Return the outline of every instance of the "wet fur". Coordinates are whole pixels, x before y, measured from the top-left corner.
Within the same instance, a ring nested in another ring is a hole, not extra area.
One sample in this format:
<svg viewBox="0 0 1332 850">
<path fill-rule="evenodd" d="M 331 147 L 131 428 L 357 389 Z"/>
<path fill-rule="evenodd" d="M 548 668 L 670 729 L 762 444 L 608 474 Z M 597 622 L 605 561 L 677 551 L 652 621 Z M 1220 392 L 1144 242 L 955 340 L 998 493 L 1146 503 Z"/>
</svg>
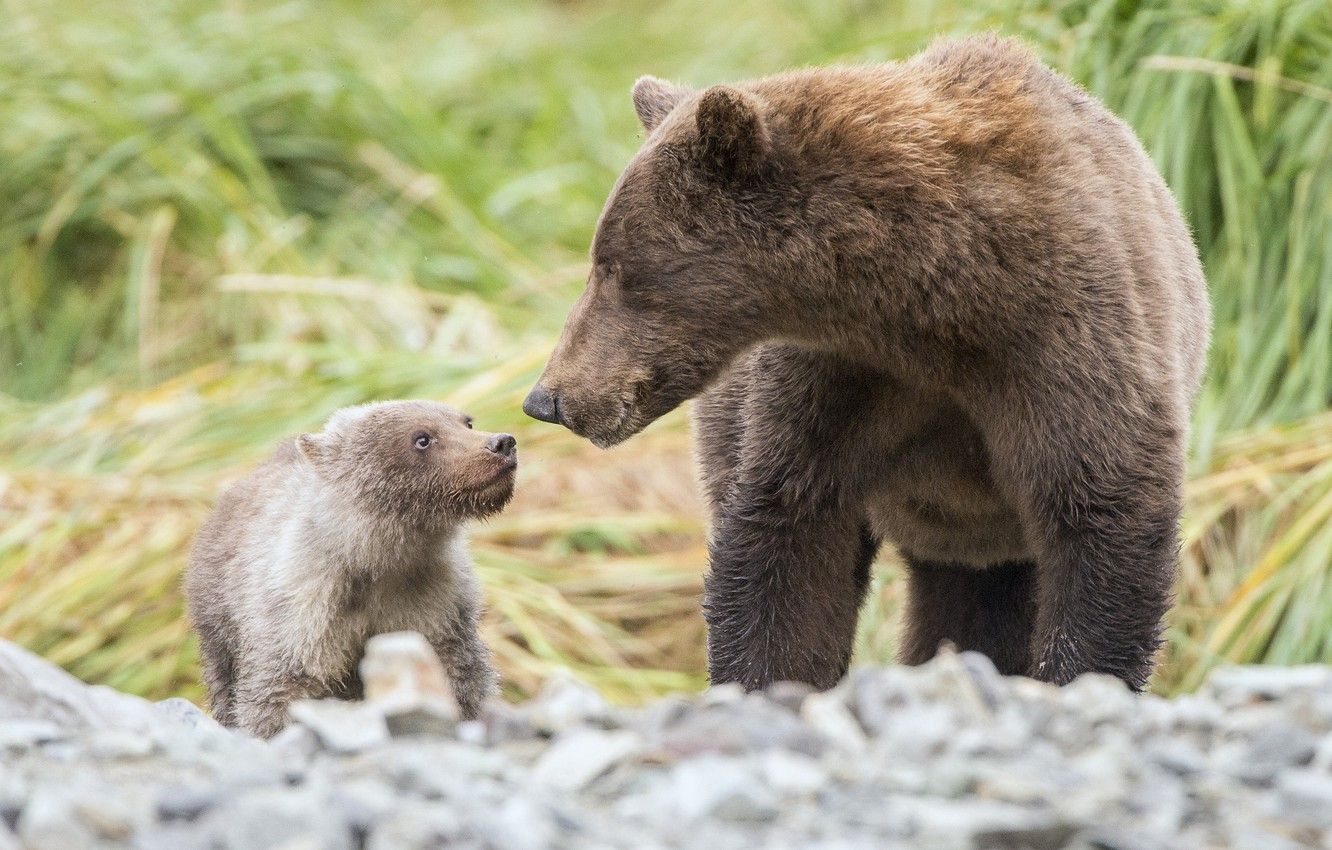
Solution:
<svg viewBox="0 0 1332 850">
<path fill-rule="evenodd" d="M 502 484 L 486 499 L 464 485 L 496 465 L 482 453 L 485 435 L 465 430 L 456 411 L 430 403 L 396 402 L 339 412 L 322 433 L 286 442 L 264 465 L 226 490 L 196 538 L 186 579 L 190 614 L 199 636 L 205 677 L 215 718 L 267 738 L 284 726 L 288 704 L 299 698 L 359 696 L 357 665 L 370 635 L 412 629 L 426 636 L 445 665 L 464 716 L 473 717 L 496 688 L 497 678 L 476 628 L 482 602 L 463 531 L 466 518 L 499 511 L 509 496 Z M 438 457 L 416 458 L 407 447 L 417 428 L 439 434 Z"/>
<path fill-rule="evenodd" d="M 759 687 L 783 678 L 831 686 L 847 668 L 868 563 L 879 540 L 895 543 L 908 561 L 910 594 L 901 657 L 912 664 L 928 658 L 943 640 L 988 653 L 1002 669 L 1062 684 L 1089 670 L 1117 675 L 1136 689 L 1147 684 L 1173 582 L 1188 414 L 1202 373 L 1209 324 L 1205 285 L 1193 243 L 1176 204 L 1131 131 L 1082 90 L 1045 68 L 1018 44 L 987 37 L 940 43 L 906 63 L 804 71 L 692 93 L 648 79 L 634 93 L 649 139 L 615 187 L 598 228 L 588 289 L 576 304 L 541 382 L 559 397 L 564 424 L 600 444 L 616 443 L 691 396 L 703 483 L 713 515 L 705 606 L 712 679 Z"/>
</svg>

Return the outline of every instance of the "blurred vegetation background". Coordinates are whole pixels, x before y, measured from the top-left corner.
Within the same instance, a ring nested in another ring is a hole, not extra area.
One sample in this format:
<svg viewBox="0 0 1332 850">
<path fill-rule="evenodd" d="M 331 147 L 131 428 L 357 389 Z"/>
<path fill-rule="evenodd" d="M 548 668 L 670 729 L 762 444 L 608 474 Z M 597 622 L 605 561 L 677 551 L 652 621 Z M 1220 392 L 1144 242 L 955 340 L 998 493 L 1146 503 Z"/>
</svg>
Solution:
<svg viewBox="0 0 1332 850">
<path fill-rule="evenodd" d="M 517 503 L 473 536 L 491 608 L 486 627 L 513 696 L 532 691 L 550 671 L 565 666 L 621 701 L 703 684 L 703 629 L 697 606 L 706 554 L 684 414 L 676 412 L 627 445 L 605 454 L 521 416 L 519 406 L 586 274 L 586 248 L 604 196 L 640 141 L 627 90 L 642 72 L 700 85 L 810 64 L 891 60 L 921 49 L 934 35 L 991 29 L 1028 38 L 1047 60 L 1103 98 L 1136 128 L 1183 204 L 1206 263 L 1217 318 L 1209 378 L 1198 412 L 1179 598 L 1156 688 L 1186 690 L 1218 661 L 1332 661 L 1332 4 L 1324 0 L 994 0 L 979 3 L 846 0 L 468 3 L 455 0 L 144 2 L 0 0 L 0 633 L 84 677 L 152 697 L 201 696 L 195 646 L 183 618 L 179 582 L 190 538 L 221 484 L 248 470 L 282 437 L 314 428 L 337 406 L 385 397 L 441 397 L 472 411 L 481 427 L 517 433 L 523 459 Z M 901 587 L 889 553 L 877 573 L 858 642 L 859 659 L 890 660 Z"/>
</svg>

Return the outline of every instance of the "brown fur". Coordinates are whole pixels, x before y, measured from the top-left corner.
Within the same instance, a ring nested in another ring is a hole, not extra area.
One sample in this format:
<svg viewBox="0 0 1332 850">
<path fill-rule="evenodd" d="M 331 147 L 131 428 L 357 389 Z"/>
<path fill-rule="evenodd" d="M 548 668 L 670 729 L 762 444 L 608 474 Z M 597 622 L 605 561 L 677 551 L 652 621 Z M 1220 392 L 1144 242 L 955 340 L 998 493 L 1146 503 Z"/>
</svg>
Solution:
<svg viewBox="0 0 1332 850">
<path fill-rule="evenodd" d="M 268 737 L 285 725 L 287 706 L 296 698 L 359 695 L 357 665 L 367 639 L 377 633 L 404 630 L 420 631 L 432 643 L 450 675 L 464 717 L 475 717 L 498 680 L 476 629 L 481 599 L 463 534 L 465 520 L 499 512 L 512 494 L 516 456 L 513 437 L 472 431 L 469 417 L 439 403 L 411 401 L 382 403 L 337 411 L 322 431 L 286 442 L 263 466 L 226 490 L 195 541 L 185 582 L 190 613 L 200 638 L 204 675 L 217 720 Z"/>
<path fill-rule="evenodd" d="M 608 446 L 623 440 L 693 396 L 703 482 L 714 513 L 706 606 L 712 679 L 758 687 L 780 678 L 830 686 L 847 665 L 868 555 L 882 538 L 896 543 L 911 564 L 911 593 L 902 658 L 920 662 L 944 640 L 987 652 L 1006 669 L 1062 683 L 1087 670 L 1114 674 L 1140 689 L 1150 673 L 1175 569 L 1179 504 L 1189 410 L 1201 376 L 1208 333 L 1208 304 L 1197 253 L 1172 197 L 1130 130 L 1080 89 L 1047 69 L 1012 42 L 987 37 L 941 42 L 905 63 L 803 71 L 692 93 L 645 77 L 635 88 L 635 104 L 649 136 L 612 191 L 592 243 L 593 273 L 525 410 Z"/>
</svg>

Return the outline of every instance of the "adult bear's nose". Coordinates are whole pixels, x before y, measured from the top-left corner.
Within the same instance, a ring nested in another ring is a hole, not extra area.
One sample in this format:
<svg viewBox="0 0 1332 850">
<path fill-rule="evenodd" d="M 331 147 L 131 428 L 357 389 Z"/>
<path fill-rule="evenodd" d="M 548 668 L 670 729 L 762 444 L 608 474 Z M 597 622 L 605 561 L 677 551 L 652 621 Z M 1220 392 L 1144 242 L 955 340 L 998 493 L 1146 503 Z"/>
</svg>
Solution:
<svg viewBox="0 0 1332 850">
<path fill-rule="evenodd" d="M 523 411 L 529 416 L 538 420 L 554 424 L 560 424 L 558 397 L 538 382 L 527 396 L 523 404 Z"/>
</svg>

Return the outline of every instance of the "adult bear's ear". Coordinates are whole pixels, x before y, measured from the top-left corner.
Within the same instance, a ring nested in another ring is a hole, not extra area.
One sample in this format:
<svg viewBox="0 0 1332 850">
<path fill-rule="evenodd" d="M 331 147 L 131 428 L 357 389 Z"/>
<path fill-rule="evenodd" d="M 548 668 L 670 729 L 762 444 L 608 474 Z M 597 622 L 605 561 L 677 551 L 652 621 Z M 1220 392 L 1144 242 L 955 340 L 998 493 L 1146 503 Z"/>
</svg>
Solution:
<svg viewBox="0 0 1332 850">
<path fill-rule="evenodd" d="M 687 89 L 651 76 L 643 76 L 636 81 L 632 89 L 632 98 L 637 115 L 645 131 L 650 134 L 672 110 L 691 92 Z"/>
<path fill-rule="evenodd" d="M 758 103 L 749 95 L 729 86 L 714 86 L 703 93 L 698 103 L 696 118 L 700 152 L 704 166 L 715 174 L 724 178 L 752 176 L 762 170 L 771 152 L 771 140 Z"/>
</svg>

